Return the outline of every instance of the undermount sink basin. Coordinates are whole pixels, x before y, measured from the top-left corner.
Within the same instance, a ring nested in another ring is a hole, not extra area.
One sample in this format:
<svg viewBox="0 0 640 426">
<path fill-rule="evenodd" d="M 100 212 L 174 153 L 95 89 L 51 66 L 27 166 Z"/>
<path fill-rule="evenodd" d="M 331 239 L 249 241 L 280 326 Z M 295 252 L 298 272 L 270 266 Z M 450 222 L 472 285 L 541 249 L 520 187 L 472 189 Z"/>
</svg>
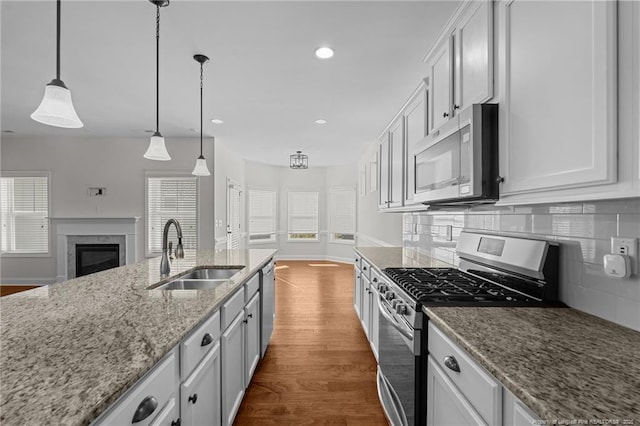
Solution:
<svg viewBox="0 0 640 426">
<path fill-rule="evenodd" d="M 231 268 L 219 268 L 199 269 L 188 273 L 177 278 L 180 279 L 204 279 L 208 280 L 227 279 L 231 277 L 236 274 L 240 270 L 244 267 L 233 267 Z"/>
<path fill-rule="evenodd" d="M 147 287 L 151 290 L 205 290 L 215 288 L 225 282 L 239 271 L 245 266 L 233 266 L 233 267 L 198 269 L 177 277 L 173 280 L 163 284 Z"/>
<path fill-rule="evenodd" d="M 207 280 L 201 279 L 177 279 L 153 288 L 155 290 L 202 290 L 213 289 L 227 281 L 226 279 L 219 279 L 215 280 L 211 279 Z"/>
</svg>

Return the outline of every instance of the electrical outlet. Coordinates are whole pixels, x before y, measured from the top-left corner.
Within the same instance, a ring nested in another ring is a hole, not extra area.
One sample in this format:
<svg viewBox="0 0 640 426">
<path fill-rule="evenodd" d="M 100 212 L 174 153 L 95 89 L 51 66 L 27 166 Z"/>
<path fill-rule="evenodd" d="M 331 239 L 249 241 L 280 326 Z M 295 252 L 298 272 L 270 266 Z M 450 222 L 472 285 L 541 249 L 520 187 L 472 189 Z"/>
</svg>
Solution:
<svg viewBox="0 0 640 426">
<path fill-rule="evenodd" d="M 630 237 L 611 237 L 611 253 L 617 255 L 621 255 L 630 257 L 631 269 L 634 275 L 638 273 L 638 256 L 637 258 L 638 250 L 638 239 Z"/>
</svg>

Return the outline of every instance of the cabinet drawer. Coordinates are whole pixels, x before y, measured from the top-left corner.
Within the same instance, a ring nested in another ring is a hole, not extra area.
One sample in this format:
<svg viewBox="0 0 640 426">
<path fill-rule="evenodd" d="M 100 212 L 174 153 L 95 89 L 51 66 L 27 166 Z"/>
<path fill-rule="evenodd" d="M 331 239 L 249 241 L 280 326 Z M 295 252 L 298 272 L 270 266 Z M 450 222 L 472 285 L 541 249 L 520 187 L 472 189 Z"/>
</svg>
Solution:
<svg viewBox="0 0 640 426">
<path fill-rule="evenodd" d="M 383 276 L 377 270 L 373 269 L 372 269 L 370 274 L 371 278 L 370 283 L 370 287 L 375 287 L 373 288 L 378 289 L 379 285 L 385 283 Z"/>
<path fill-rule="evenodd" d="M 158 415 L 151 424 L 150 426 L 175 426 L 180 418 L 179 406 L 175 398 L 176 397 L 171 397 L 169 401 Z"/>
<path fill-rule="evenodd" d="M 361 260 L 361 272 L 366 278 L 370 280 L 371 266 L 364 258 L 362 259 Z"/>
<path fill-rule="evenodd" d="M 429 353 L 444 372 L 488 424 L 502 424 L 502 387 L 497 380 L 476 363 L 465 351 L 452 341 L 430 322 L 428 328 L 428 345 Z M 445 358 L 453 357 L 459 366 L 459 373 L 445 364 Z"/>
<path fill-rule="evenodd" d="M 181 358 L 181 377 L 187 377 L 204 357 L 210 349 L 214 347 L 219 338 L 221 330 L 220 325 L 220 312 L 217 311 L 210 317 L 187 338 L 180 344 Z"/>
<path fill-rule="evenodd" d="M 354 264 L 357 268 L 361 268 L 361 257 L 358 253 L 354 253 Z"/>
<path fill-rule="evenodd" d="M 221 309 L 221 329 L 224 330 L 229 326 L 237 315 L 242 311 L 245 304 L 245 292 L 243 287 L 236 292 L 231 298 L 224 303 Z"/>
<path fill-rule="evenodd" d="M 156 418 L 173 396 L 179 384 L 179 376 L 177 356 L 177 352 L 175 349 L 149 372 L 124 395 L 104 417 L 97 419 L 95 424 L 108 425 L 125 425 L 132 424 L 134 416 L 139 406 L 148 404 L 150 413 L 142 420 L 134 424 L 138 426 L 147 426 Z"/>
<path fill-rule="evenodd" d="M 244 302 L 247 303 L 259 289 L 260 280 L 259 279 L 259 274 L 256 274 L 244 284 L 244 294 L 245 292 Z"/>
</svg>

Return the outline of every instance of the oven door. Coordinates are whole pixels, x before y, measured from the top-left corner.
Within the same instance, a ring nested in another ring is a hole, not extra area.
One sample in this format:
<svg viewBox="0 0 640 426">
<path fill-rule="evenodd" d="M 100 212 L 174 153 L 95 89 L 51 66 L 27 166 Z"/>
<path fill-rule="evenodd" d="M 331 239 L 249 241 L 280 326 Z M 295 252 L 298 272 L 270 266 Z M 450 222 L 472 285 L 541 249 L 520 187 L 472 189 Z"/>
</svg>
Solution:
<svg viewBox="0 0 640 426">
<path fill-rule="evenodd" d="M 380 400 L 388 419 L 393 426 L 411 426 L 424 423 L 416 420 L 416 387 L 419 382 L 419 369 L 420 345 L 419 338 L 420 334 L 415 332 L 404 319 L 396 314 L 381 296 L 377 301 L 379 309 L 379 355 L 378 392 Z"/>
</svg>

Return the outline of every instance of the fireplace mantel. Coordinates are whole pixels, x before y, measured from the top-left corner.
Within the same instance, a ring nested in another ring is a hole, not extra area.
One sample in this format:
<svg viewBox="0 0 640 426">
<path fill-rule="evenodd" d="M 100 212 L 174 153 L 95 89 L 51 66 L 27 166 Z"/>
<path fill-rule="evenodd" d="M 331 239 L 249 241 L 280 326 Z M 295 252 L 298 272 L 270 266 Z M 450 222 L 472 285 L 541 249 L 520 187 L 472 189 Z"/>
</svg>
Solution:
<svg viewBox="0 0 640 426">
<path fill-rule="evenodd" d="M 57 270 L 56 281 L 61 282 L 69 279 L 68 264 L 68 248 L 70 236 L 124 236 L 125 240 L 124 248 L 125 252 L 125 264 L 131 264 L 137 262 L 137 254 L 136 239 L 138 223 L 141 217 L 50 217 L 51 221 L 55 228 L 56 238 L 56 258 Z"/>
</svg>

